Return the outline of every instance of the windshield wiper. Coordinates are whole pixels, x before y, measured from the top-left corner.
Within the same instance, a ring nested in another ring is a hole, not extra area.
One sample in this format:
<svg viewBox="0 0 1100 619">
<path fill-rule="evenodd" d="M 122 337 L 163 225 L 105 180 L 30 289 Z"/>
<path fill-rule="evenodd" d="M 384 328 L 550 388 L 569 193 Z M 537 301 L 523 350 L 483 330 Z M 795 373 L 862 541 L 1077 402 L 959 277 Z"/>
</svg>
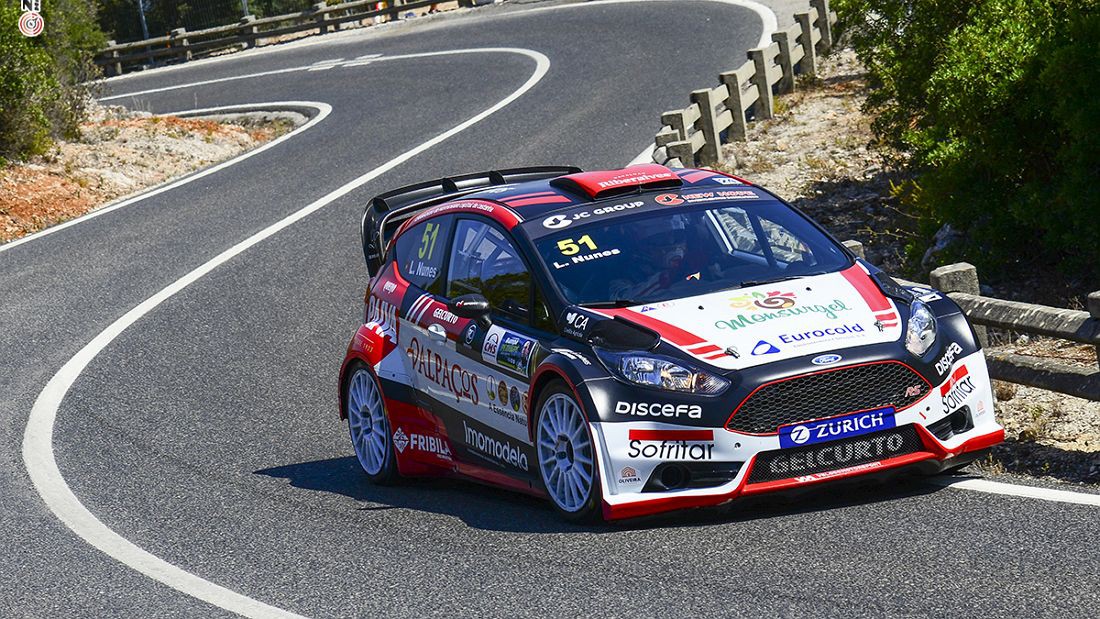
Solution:
<svg viewBox="0 0 1100 619">
<path fill-rule="evenodd" d="M 778 276 L 774 278 L 765 278 L 754 280 L 747 280 L 740 283 L 740 288 L 755 286 L 770 284 L 785 281 L 824 274 L 831 271 L 822 271 L 793 275 L 788 275 Z"/>
<path fill-rule="evenodd" d="M 602 308 L 621 308 L 645 304 L 649 302 L 644 301 L 621 299 L 617 299 L 617 300 L 582 303 L 578 304 L 580 307 L 597 309 Z"/>
</svg>

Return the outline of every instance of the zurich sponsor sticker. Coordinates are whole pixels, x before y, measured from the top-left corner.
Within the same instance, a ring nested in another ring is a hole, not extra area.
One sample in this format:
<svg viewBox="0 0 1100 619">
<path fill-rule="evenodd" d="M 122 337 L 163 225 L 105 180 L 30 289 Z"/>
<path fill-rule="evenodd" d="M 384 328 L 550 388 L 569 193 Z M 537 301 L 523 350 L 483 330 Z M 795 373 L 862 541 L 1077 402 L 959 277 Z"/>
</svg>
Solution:
<svg viewBox="0 0 1100 619">
<path fill-rule="evenodd" d="M 788 425 L 779 428 L 780 448 L 789 448 L 826 442 L 865 434 L 895 427 L 895 409 L 891 407 L 877 409 L 821 420 Z"/>
</svg>

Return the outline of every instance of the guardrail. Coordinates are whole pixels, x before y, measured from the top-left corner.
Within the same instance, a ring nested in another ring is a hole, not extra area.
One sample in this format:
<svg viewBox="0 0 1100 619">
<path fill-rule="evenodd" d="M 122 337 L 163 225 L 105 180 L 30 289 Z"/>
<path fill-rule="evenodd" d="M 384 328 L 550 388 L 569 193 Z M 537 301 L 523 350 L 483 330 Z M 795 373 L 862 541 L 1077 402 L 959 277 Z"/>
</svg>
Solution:
<svg viewBox="0 0 1100 619">
<path fill-rule="evenodd" d="M 795 75 L 816 75 L 817 55 L 828 52 L 832 43 L 832 26 L 837 20 L 836 12 L 830 11 L 828 0 L 810 0 L 810 10 L 795 14 L 796 25 L 773 33 L 771 45 L 747 51 L 748 60 L 738 68 L 719 74 L 721 83 L 718 87 L 696 90 L 691 93 L 692 104 L 685 109 L 666 112 L 660 117 L 663 125 L 655 137 L 654 162 L 676 167 L 713 166 L 721 161 L 721 144 L 746 139 L 749 119 L 758 120 L 774 117 L 774 95 L 795 91 Z"/>
<path fill-rule="evenodd" d="M 134 42 L 118 44 L 110 40 L 106 48 L 97 53 L 95 63 L 106 68 L 107 75 L 120 75 L 126 69 L 154 63 L 160 60 L 170 61 L 189 60 L 196 56 L 234 48 L 245 49 L 262 45 L 269 38 L 312 30 L 322 34 L 338 29 L 342 24 L 380 17 L 391 17 L 403 11 L 444 3 L 439 0 L 425 0 L 403 3 L 398 0 L 357 0 L 330 6 L 323 2 L 316 3 L 309 9 L 300 12 L 261 18 L 246 16 L 237 23 L 188 32 L 185 28 L 175 29 L 168 35 Z M 460 7 L 472 7 L 475 0 L 457 0 Z M 372 9 L 380 3 L 384 8 Z"/>
<path fill-rule="evenodd" d="M 1100 291 L 1093 292 L 1087 296 L 1087 311 L 1071 310 L 981 296 L 976 267 L 967 263 L 958 263 L 937 268 L 930 272 L 930 286 L 946 294 L 959 305 L 972 323 L 984 348 L 991 376 L 996 379 L 1035 387 L 1100 402 Z M 1006 352 L 990 351 L 987 347 L 987 327 L 1020 333 L 1057 338 L 1096 346 L 1099 367 L 1092 368 Z M 845 240 L 845 245 L 862 257 L 862 243 Z"/>
</svg>

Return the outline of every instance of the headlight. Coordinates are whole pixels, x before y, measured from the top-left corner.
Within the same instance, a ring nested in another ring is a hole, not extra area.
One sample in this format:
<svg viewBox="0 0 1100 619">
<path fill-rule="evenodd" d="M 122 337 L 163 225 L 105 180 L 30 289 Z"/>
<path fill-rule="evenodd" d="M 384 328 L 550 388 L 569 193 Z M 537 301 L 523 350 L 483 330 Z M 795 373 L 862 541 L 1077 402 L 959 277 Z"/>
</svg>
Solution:
<svg viewBox="0 0 1100 619">
<path fill-rule="evenodd" d="M 918 357 L 923 356 L 935 341 L 937 332 L 936 323 L 934 316 L 925 303 L 915 299 L 911 307 L 911 313 L 908 324 L 905 341 L 906 350 Z"/>
<path fill-rule="evenodd" d="M 693 393 L 703 395 L 716 395 L 725 390 L 730 383 L 727 379 L 689 367 L 673 359 L 662 356 L 638 352 L 617 352 L 596 348 L 595 352 L 600 360 L 610 371 L 626 381 L 640 385 L 674 391 Z"/>
</svg>

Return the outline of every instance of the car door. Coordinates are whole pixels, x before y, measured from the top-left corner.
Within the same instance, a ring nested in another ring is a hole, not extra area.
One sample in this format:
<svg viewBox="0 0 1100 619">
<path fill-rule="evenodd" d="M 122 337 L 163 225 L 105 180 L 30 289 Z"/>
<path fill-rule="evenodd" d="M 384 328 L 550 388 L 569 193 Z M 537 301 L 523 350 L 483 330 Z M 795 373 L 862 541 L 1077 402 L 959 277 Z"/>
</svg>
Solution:
<svg viewBox="0 0 1100 619">
<path fill-rule="evenodd" d="M 553 337 L 554 326 L 528 266 L 510 234 L 488 218 L 458 215 L 448 258 L 445 296 L 449 300 L 465 294 L 480 294 L 489 300 L 492 309 L 487 320 L 470 322 L 453 342 L 433 342 L 440 355 L 457 353 L 463 360 L 461 366 L 477 375 L 479 403 L 459 409 L 460 415 L 449 422 L 448 435 L 459 445 L 460 459 L 481 466 L 496 469 L 513 476 L 533 478 L 536 471 L 534 451 L 529 438 L 529 416 L 527 394 L 530 376 Z"/>
</svg>

